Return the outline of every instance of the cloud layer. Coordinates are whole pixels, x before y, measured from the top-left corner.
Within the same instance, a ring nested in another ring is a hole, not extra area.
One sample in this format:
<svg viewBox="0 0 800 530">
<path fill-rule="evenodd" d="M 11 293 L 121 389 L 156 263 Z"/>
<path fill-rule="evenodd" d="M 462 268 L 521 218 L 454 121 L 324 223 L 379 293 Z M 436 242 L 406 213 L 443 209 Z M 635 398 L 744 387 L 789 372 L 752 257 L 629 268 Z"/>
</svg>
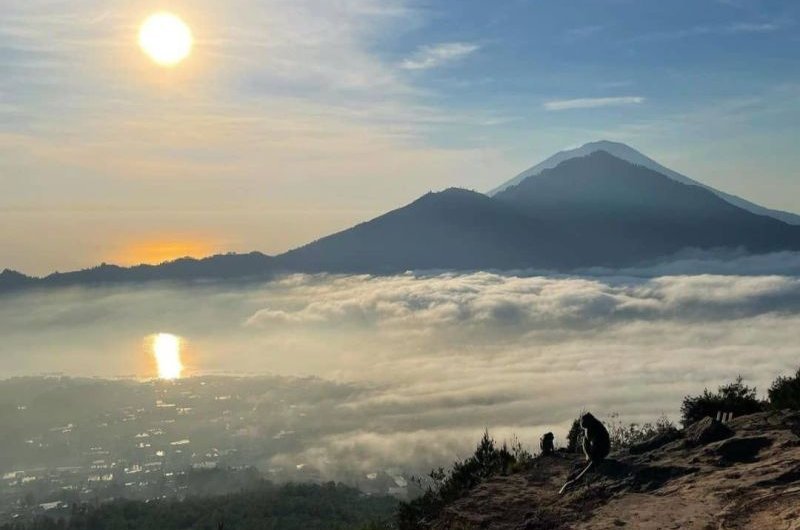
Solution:
<svg viewBox="0 0 800 530">
<path fill-rule="evenodd" d="M 320 397 L 290 429 L 305 433 L 294 446 L 284 444 L 267 465 L 312 464 L 332 477 L 382 466 L 410 465 L 416 469 L 446 463 L 467 450 L 486 426 L 502 439 L 516 433 L 530 446 L 544 430 L 554 430 L 562 440 L 569 422 L 580 409 L 590 409 L 603 417 L 617 411 L 625 421 L 647 421 L 663 413 L 676 417 L 682 397 L 722 383 L 740 374 L 763 392 L 775 376 L 796 370 L 800 354 L 796 331 L 800 326 L 800 278 L 797 255 L 786 254 L 739 262 L 740 271 L 768 271 L 784 266 L 782 274 L 687 274 L 692 260 L 672 265 L 681 275 L 657 275 L 669 265 L 631 271 L 600 271 L 584 276 L 501 275 L 490 273 L 422 275 L 410 274 L 386 277 L 358 276 L 294 275 L 266 284 L 223 288 L 211 285 L 186 290 L 155 285 L 144 289 L 76 289 L 5 297 L 0 305 L 0 373 L 5 376 L 55 371 L 86 375 L 149 374 L 143 336 L 160 331 L 181 334 L 188 344 L 185 361 L 194 373 L 272 373 L 280 375 L 314 375 L 347 385 L 347 391 Z"/>
</svg>

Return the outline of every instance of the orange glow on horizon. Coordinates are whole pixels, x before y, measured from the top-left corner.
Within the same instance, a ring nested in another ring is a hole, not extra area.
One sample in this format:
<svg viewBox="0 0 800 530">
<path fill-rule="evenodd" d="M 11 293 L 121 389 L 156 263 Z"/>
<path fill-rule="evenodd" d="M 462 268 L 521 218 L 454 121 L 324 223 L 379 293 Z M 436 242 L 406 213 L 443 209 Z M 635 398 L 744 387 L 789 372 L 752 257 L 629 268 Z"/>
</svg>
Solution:
<svg viewBox="0 0 800 530">
<path fill-rule="evenodd" d="M 200 258 L 209 256 L 215 253 L 215 246 L 209 241 L 194 240 L 179 238 L 135 241 L 128 244 L 123 248 L 112 255 L 111 262 L 122 265 L 157 264 L 185 257 Z"/>
</svg>

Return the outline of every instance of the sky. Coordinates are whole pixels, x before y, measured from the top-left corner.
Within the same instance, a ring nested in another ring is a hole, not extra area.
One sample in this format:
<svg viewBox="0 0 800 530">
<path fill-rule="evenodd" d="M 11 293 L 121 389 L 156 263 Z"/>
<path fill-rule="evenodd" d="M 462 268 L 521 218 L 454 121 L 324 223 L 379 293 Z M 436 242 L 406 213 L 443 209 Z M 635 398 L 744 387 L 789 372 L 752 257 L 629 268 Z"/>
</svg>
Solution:
<svg viewBox="0 0 800 530">
<path fill-rule="evenodd" d="M 0 17 L 0 266 L 37 274 L 86 267 L 102 262 L 129 264 L 228 251 L 281 252 L 402 205 L 428 191 L 454 186 L 486 191 L 559 150 L 602 138 L 626 142 L 667 166 L 714 187 L 770 207 L 800 212 L 800 154 L 796 147 L 800 117 L 800 3 L 793 0 L 511 0 L 493 3 L 482 0 L 182 0 L 3 0 Z M 178 14 L 191 28 L 196 42 L 190 58 L 170 70 L 154 65 L 136 45 L 138 29 L 147 16 L 162 9 Z"/>
</svg>

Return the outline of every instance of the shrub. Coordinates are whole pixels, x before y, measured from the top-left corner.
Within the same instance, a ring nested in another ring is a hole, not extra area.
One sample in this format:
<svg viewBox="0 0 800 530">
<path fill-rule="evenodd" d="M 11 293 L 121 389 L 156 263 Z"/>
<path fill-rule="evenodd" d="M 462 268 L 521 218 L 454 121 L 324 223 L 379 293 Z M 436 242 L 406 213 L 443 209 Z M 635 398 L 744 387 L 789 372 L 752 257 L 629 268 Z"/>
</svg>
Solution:
<svg viewBox="0 0 800 530">
<path fill-rule="evenodd" d="M 534 460 L 534 455 L 526 448 L 522 444 L 522 443 L 515 434 L 512 438 L 509 450 L 513 459 L 512 468 L 513 471 L 517 471 L 525 468 Z"/>
<path fill-rule="evenodd" d="M 717 393 L 710 393 L 707 388 L 700 396 L 685 396 L 681 407 L 682 419 L 682 425 L 687 426 L 707 416 L 716 417 L 717 412 L 731 412 L 736 416 L 750 414 L 764 410 L 766 404 L 756 397 L 756 388 L 745 385 L 740 375 L 734 382 L 719 387 Z"/>
<path fill-rule="evenodd" d="M 770 404 L 773 408 L 780 409 L 787 409 L 800 410 L 800 368 L 794 377 L 778 377 L 772 384 L 768 392 Z"/>
<path fill-rule="evenodd" d="M 485 432 L 472 456 L 462 461 L 457 461 L 448 473 L 442 468 L 431 471 L 428 477 L 426 491 L 422 496 L 414 500 L 400 505 L 397 519 L 400 530 L 419 528 L 422 522 L 434 519 L 446 504 L 463 496 L 466 492 L 493 475 L 508 473 L 518 462 L 531 458 L 530 454 L 517 441 L 510 451 L 506 444 L 498 446 L 492 437 Z M 419 480 L 420 485 L 424 482 Z"/>
<path fill-rule="evenodd" d="M 660 416 L 654 423 L 648 422 L 642 424 L 634 423 L 625 424 L 619 420 L 619 414 L 612 414 L 607 426 L 609 433 L 612 448 L 618 449 L 625 448 L 629 448 L 634 445 L 647 441 L 657 435 L 677 431 L 676 426 L 664 415 Z"/>
<path fill-rule="evenodd" d="M 582 450 L 583 430 L 580 425 L 580 419 L 575 419 L 572 424 L 567 436 L 567 451 L 574 453 L 580 452 Z"/>
</svg>

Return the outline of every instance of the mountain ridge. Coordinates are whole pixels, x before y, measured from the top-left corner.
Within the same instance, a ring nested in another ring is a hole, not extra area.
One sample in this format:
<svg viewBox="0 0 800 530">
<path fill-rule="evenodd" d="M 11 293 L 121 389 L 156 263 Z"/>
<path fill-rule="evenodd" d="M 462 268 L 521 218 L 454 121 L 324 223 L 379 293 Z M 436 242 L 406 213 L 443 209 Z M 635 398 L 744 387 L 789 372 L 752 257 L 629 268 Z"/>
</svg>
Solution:
<svg viewBox="0 0 800 530">
<path fill-rule="evenodd" d="M 499 262 L 503 268 L 518 268 L 530 265 L 536 258 L 530 251 L 513 252 L 501 242 L 511 237 L 522 237 L 524 233 L 542 233 L 542 228 L 532 219 L 504 208 L 502 204 L 480 193 L 459 188 L 449 188 L 440 192 L 430 192 L 406 205 L 364 223 L 320 239 L 276 257 L 277 263 L 287 269 L 308 272 L 402 272 L 411 269 L 470 269 L 491 268 Z M 487 252 L 476 252 L 476 245 L 482 245 Z M 552 245 L 548 250 L 554 255 L 559 251 Z M 331 258 L 332 251 L 337 253 L 338 258 Z M 416 266 L 409 267 L 412 260 Z"/>
<path fill-rule="evenodd" d="M 10 291 L 28 287 L 51 286 L 90 285 L 156 281 L 188 281 L 222 279 L 237 279 L 261 278 L 270 272 L 272 257 L 256 251 L 243 254 L 228 253 L 199 258 L 185 257 L 157 264 L 141 264 L 128 267 L 103 263 L 94 267 L 68 272 L 55 272 L 42 277 L 29 276 L 14 270 L 6 269 L 0 272 L 0 291 Z"/>
<path fill-rule="evenodd" d="M 508 270 L 530 268 L 563 270 L 592 266 L 625 266 L 678 252 L 685 248 L 745 248 L 754 253 L 786 249 L 800 250 L 800 229 L 769 217 L 753 214 L 728 203 L 703 187 L 684 184 L 645 167 L 632 164 L 603 151 L 595 151 L 587 156 L 567 159 L 553 168 L 528 178 L 494 197 L 455 188 L 428 194 L 403 207 L 276 257 L 276 263 L 286 269 L 307 272 L 398 272 L 431 269 L 464 270 Z"/>
<path fill-rule="evenodd" d="M 491 196 L 455 187 L 426 194 L 404 206 L 276 256 L 259 253 L 218 255 L 200 259 L 185 258 L 157 265 L 139 265 L 128 268 L 104 264 L 88 269 L 35 278 L 7 270 L 0 274 L 0 292 L 42 286 L 93 285 L 153 281 L 183 281 L 267 279 L 282 273 L 309 272 L 390 274 L 414 270 L 548 270 L 565 272 L 589 267 L 620 268 L 671 256 L 685 249 L 743 249 L 751 254 L 800 250 L 800 228 L 768 216 L 756 214 L 728 202 L 704 186 L 680 182 L 646 166 L 632 163 L 603 150 L 596 150 L 584 156 L 569 158 Z"/>
</svg>

